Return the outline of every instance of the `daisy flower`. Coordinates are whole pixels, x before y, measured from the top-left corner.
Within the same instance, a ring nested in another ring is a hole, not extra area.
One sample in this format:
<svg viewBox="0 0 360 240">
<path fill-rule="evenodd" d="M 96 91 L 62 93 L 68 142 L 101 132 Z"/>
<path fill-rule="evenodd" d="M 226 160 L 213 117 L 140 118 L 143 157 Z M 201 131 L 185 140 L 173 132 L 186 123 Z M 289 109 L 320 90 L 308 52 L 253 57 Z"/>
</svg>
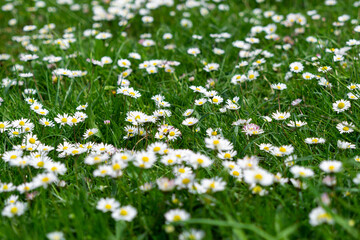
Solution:
<svg viewBox="0 0 360 240">
<path fill-rule="evenodd" d="M 16 216 L 21 216 L 25 211 L 27 207 L 27 203 L 23 203 L 18 201 L 12 204 L 7 205 L 2 211 L 2 216 L 5 216 L 10 218 Z"/>
<path fill-rule="evenodd" d="M 311 169 L 300 166 L 294 165 L 296 166 L 294 166 L 290 168 L 290 172 L 294 175 L 295 178 L 304 177 L 304 178 L 309 177 L 315 176 L 314 175 L 313 169 L 312 171 Z"/>
<path fill-rule="evenodd" d="M 329 224 L 333 224 L 334 222 L 334 221 L 331 215 L 325 211 L 322 207 L 318 207 L 314 209 L 313 208 L 309 215 L 310 220 L 310 224 L 313 226 L 316 226 L 325 223 Z"/>
<path fill-rule="evenodd" d="M 118 66 L 126 68 L 130 68 L 131 64 L 131 62 L 129 60 L 125 59 L 121 59 L 117 61 Z"/>
<path fill-rule="evenodd" d="M 264 133 L 264 131 L 260 128 L 261 127 L 255 124 L 251 123 L 249 124 L 245 124 L 242 131 L 243 132 L 247 135 L 251 136 L 254 135 L 258 135 Z"/>
<path fill-rule="evenodd" d="M 9 121 L 3 121 L 5 122 L 0 122 L 0 133 L 2 133 L 6 131 L 7 129 L 11 127 L 11 125 Z"/>
<path fill-rule="evenodd" d="M 96 209 L 97 209 L 103 212 L 109 212 L 113 211 L 119 207 L 120 205 L 118 201 L 117 201 L 113 198 L 102 198 L 97 202 Z"/>
<path fill-rule="evenodd" d="M 47 234 L 46 233 L 46 237 L 50 240 L 65 240 L 64 234 L 62 232 L 56 231 L 55 232 L 51 232 Z"/>
<path fill-rule="evenodd" d="M 111 215 L 113 219 L 114 219 L 117 221 L 125 221 L 130 222 L 135 218 L 137 214 L 137 210 L 133 207 L 130 205 L 126 205 L 128 206 L 117 207 L 119 208 L 114 209 Z"/>
<path fill-rule="evenodd" d="M 338 140 L 337 143 L 338 148 L 343 149 L 354 149 L 356 148 L 355 144 L 353 144 L 349 142 Z"/>
<path fill-rule="evenodd" d="M 338 123 L 336 127 L 339 131 L 341 134 L 346 133 L 350 133 L 354 131 L 354 126 L 355 128 L 354 124 L 346 122 L 345 120 L 344 122 Z"/>
<path fill-rule="evenodd" d="M 276 156 L 290 155 L 291 154 L 294 152 L 294 147 L 291 145 L 285 145 L 278 147 L 274 147 L 271 149 L 271 153 Z"/>
<path fill-rule="evenodd" d="M 308 80 L 310 80 L 314 78 L 315 77 L 312 73 L 306 72 L 302 74 L 303 79 Z"/>
<path fill-rule="evenodd" d="M 219 96 L 215 96 L 210 100 L 208 101 L 210 102 L 217 105 L 221 104 L 223 102 L 223 98 Z"/>
<path fill-rule="evenodd" d="M 166 222 L 170 223 L 171 222 L 185 221 L 189 219 L 191 215 L 184 210 L 180 209 L 173 209 L 166 212 L 164 216 L 165 216 Z"/>
<path fill-rule="evenodd" d="M 217 177 L 210 179 L 202 179 L 201 181 L 201 185 L 208 191 L 212 192 L 216 192 L 223 191 L 224 190 L 226 186 L 226 182 L 221 179 L 223 178 Z"/>
<path fill-rule="evenodd" d="M 276 111 L 276 112 L 272 114 L 273 119 L 277 120 L 281 120 L 281 121 L 286 119 L 290 117 L 290 113 L 286 112 L 282 112 Z"/>
<path fill-rule="evenodd" d="M 196 56 L 199 54 L 200 54 L 200 50 L 197 48 L 191 48 L 187 50 L 187 53 L 191 55 Z"/>
<path fill-rule="evenodd" d="M 290 64 L 290 71 L 297 73 L 299 73 L 303 71 L 304 67 L 302 63 L 298 62 L 294 62 Z"/>
<path fill-rule="evenodd" d="M 283 90 L 287 88 L 286 84 L 280 83 L 276 83 L 278 84 L 272 84 L 271 87 L 276 90 Z"/>
<path fill-rule="evenodd" d="M 329 66 L 322 66 L 324 67 L 319 67 L 318 69 L 318 73 L 319 72 L 325 73 L 330 71 L 333 69 Z"/>
<path fill-rule="evenodd" d="M 183 232 L 179 235 L 179 240 L 200 240 L 204 238 L 205 234 L 205 232 L 201 230 L 194 229 L 190 229 Z"/>
<path fill-rule="evenodd" d="M 191 115 L 194 111 L 193 109 L 187 109 L 183 114 L 183 116 L 187 117 Z"/>
<path fill-rule="evenodd" d="M 259 149 L 266 152 L 270 152 L 271 151 L 273 147 L 272 144 L 266 143 L 262 143 L 259 145 Z"/>
<path fill-rule="evenodd" d="M 305 139 L 305 143 L 310 144 L 321 144 L 325 143 L 325 139 L 323 138 L 319 138 L 313 137 L 315 138 L 307 138 Z"/>
<path fill-rule="evenodd" d="M 272 184 L 274 180 L 274 178 L 272 174 L 263 169 L 258 168 L 256 169 L 245 170 L 244 173 L 244 181 L 249 184 L 251 185 L 255 184 L 259 184 L 263 186 L 268 186 Z"/>
<path fill-rule="evenodd" d="M 287 125 L 287 126 L 292 127 L 301 127 L 308 124 L 306 123 L 308 122 L 299 121 L 295 121 L 295 122 L 291 120 Z"/>
<path fill-rule="evenodd" d="M 184 120 L 183 120 L 182 124 L 188 126 L 190 126 L 195 125 L 198 121 L 198 119 L 193 117 L 189 117 L 191 118 L 188 118 Z"/>
<path fill-rule="evenodd" d="M 207 148 L 220 151 L 231 150 L 233 149 L 233 146 L 231 142 L 226 139 L 221 137 L 213 136 L 214 137 L 206 138 L 205 139 L 205 143 Z"/>
<path fill-rule="evenodd" d="M 211 63 L 207 64 L 203 69 L 207 72 L 216 71 L 219 69 L 219 64 L 215 63 Z"/>
<path fill-rule="evenodd" d="M 334 161 L 322 161 L 319 166 L 319 168 L 323 171 L 327 173 L 336 173 L 340 171 L 342 167 L 342 162 L 333 160 Z"/>
</svg>

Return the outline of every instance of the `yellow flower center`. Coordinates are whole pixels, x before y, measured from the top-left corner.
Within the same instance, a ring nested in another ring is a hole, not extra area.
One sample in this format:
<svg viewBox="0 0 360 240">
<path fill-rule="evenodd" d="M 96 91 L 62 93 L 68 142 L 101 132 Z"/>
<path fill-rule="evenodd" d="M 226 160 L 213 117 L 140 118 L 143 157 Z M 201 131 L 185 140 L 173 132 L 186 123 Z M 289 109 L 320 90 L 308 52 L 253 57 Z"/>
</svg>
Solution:
<svg viewBox="0 0 360 240">
<path fill-rule="evenodd" d="M 12 207 L 10 211 L 12 214 L 16 214 L 18 212 L 18 208 L 16 207 Z"/>
<path fill-rule="evenodd" d="M 332 219 L 330 215 L 328 213 L 324 213 L 317 216 L 318 221 L 319 220 L 324 219 L 331 220 Z"/>
<path fill-rule="evenodd" d="M 338 104 L 338 108 L 341 109 L 343 109 L 345 107 L 345 103 L 341 102 Z"/>
<path fill-rule="evenodd" d="M 255 186 L 252 190 L 253 190 L 253 192 L 257 194 L 261 192 L 262 190 L 263 189 L 259 186 Z"/>
<path fill-rule="evenodd" d="M 117 163 L 113 165 L 113 170 L 115 170 L 116 171 L 121 169 L 121 166 Z"/>
<path fill-rule="evenodd" d="M 344 127 L 343 129 L 344 131 L 348 131 L 349 129 L 349 127 Z"/>
<path fill-rule="evenodd" d="M 42 182 L 46 183 L 47 182 L 50 180 L 49 177 L 44 177 L 42 180 Z"/>
<path fill-rule="evenodd" d="M 120 211 L 120 215 L 125 216 L 129 215 L 127 214 L 129 213 L 125 210 L 123 209 Z"/>
<path fill-rule="evenodd" d="M 183 184 L 189 184 L 190 183 L 190 179 L 186 178 L 185 177 L 182 181 Z"/>
</svg>

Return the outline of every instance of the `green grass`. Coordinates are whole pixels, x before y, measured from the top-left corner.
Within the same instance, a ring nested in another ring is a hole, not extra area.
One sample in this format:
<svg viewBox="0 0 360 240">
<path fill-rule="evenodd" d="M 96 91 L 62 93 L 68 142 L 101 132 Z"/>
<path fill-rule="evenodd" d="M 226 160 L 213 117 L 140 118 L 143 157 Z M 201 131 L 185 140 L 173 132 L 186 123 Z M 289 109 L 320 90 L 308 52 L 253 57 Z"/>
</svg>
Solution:
<svg viewBox="0 0 360 240">
<path fill-rule="evenodd" d="M 31 1 L 19 0 L 14 11 L 0 13 L 0 53 L 11 54 L 10 60 L 0 61 L 0 78 L 24 80 L 24 86 L 7 86 L 0 89 L 0 96 L 4 101 L 0 107 L 0 121 L 12 121 L 27 117 L 35 126 L 33 132 L 42 143 L 55 148 L 65 141 L 72 143 L 100 142 L 139 152 L 155 141 L 155 135 L 160 121 L 146 125 L 148 136 L 125 139 L 126 114 L 130 111 L 141 111 L 150 115 L 158 109 L 151 97 L 160 93 L 170 105 L 172 116 L 165 118 L 164 122 L 181 130 L 181 138 L 171 142 L 165 141 L 170 149 L 189 149 L 209 156 L 214 162 L 210 167 L 194 170 L 197 180 L 220 176 L 226 183 L 226 189 L 217 193 L 192 194 L 186 189 L 175 189 L 170 192 L 160 191 L 155 182 L 162 177 L 174 179 L 172 168 L 157 161 L 151 169 L 141 169 L 130 163 L 119 178 L 93 176 L 96 166 L 85 165 L 84 160 L 88 153 L 60 158 L 55 150 L 49 153 L 49 157 L 66 165 L 68 171 L 58 178 L 66 182 L 65 188 L 52 183 L 48 188 L 40 187 L 32 191 L 38 193 L 32 201 L 16 191 L 0 193 L 0 209 L 5 208 L 5 200 L 12 194 L 20 195 L 18 200 L 29 203 L 24 215 L 9 218 L 1 215 L 0 239 L 45 239 L 48 232 L 62 231 L 67 239 L 177 239 L 181 232 L 193 228 L 203 230 L 207 239 L 359 239 L 360 209 L 359 186 L 352 182 L 360 168 L 354 157 L 359 154 L 360 105 L 357 100 L 348 100 L 348 87 L 350 83 L 359 84 L 359 46 L 353 46 L 344 56 L 347 67 L 342 67 L 325 49 L 345 47 L 348 39 L 360 39 L 351 20 L 359 18 L 358 8 L 352 6 L 355 1 L 340 1 L 334 6 L 326 6 L 323 1 L 268 1 L 258 4 L 253 1 L 230 0 L 222 2 L 231 8 L 227 11 L 220 11 L 217 6 L 205 16 L 201 15 L 198 7 L 184 10 L 177 10 L 178 1 L 172 6 L 162 6 L 148 13 L 155 18 L 152 24 L 143 24 L 137 10 L 133 10 L 135 17 L 122 27 L 118 26 L 119 16 L 112 21 L 101 21 L 100 32 L 112 32 L 112 38 L 98 41 L 93 37 L 83 37 L 84 30 L 91 29 L 94 22 L 91 1 L 84 0 L 80 3 L 88 4 L 89 12 L 71 11 L 68 5 L 59 5 L 54 1 L 45 1 L 47 7 L 31 12 L 26 10 L 35 3 Z M 314 177 L 303 179 L 308 189 L 297 189 L 289 182 L 283 185 L 276 183 L 264 188 L 269 192 L 264 196 L 254 195 L 245 181 L 237 181 L 223 166 L 217 152 L 204 147 L 207 128 L 220 128 L 224 137 L 231 141 L 237 153 L 233 160 L 251 156 L 259 156 L 259 166 L 273 174 L 279 173 L 288 178 L 293 178 L 290 168 L 284 164 L 285 157 L 276 157 L 259 149 L 260 143 L 270 143 L 275 146 L 292 145 L 298 158 L 294 164 L 310 168 L 315 172 Z M 265 26 L 274 21 L 252 12 L 256 8 L 275 11 L 280 16 L 298 12 L 307 18 L 307 25 L 286 27 L 278 23 L 276 33 L 281 38 L 277 41 L 265 39 L 265 33 L 256 34 L 261 43 L 252 45 L 250 51 L 257 49 L 273 53 L 259 71 L 258 79 L 237 85 L 230 83 L 234 74 L 247 74 L 251 63 L 264 56 L 246 59 L 239 58 L 239 49 L 232 46 L 232 42 L 245 39 L 254 25 Z M 11 40 L 13 36 L 36 35 L 39 29 L 50 23 L 57 25 L 50 33 L 58 40 L 68 27 L 75 27 L 74 36 L 75 40 L 66 51 L 37 39 L 31 39 L 31 43 L 39 48 L 37 61 L 21 62 L 18 54 L 29 53 L 21 44 Z M 77 106 L 88 103 L 86 120 L 75 126 L 42 127 L 39 123 L 40 115 L 36 114 L 24 100 L 26 88 L 39 89 L 34 96 L 50 113 L 45 117 L 52 120 L 60 113 L 75 114 Z M 116 221 L 110 215 L 96 209 L 97 202 L 104 197 L 115 198 L 122 205 L 131 205 L 137 209 L 137 215 L 132 222 Z M 1 160 L 0 182 L 18 185 L 45 171 L 31 167 L 21 168 L 12 166 Z M 116 93 L 118 76 L 124 69 L 116 66 L 117 59 L 130 59 L 133 72 L 126 78 L 142 96 L 136 99 Z M 196 107 L 193 102 L 203 96 L 190 90 L 190 85 L 205 86 L 209 78 L 217 79 L 216 85 L 208 90 L 216 90 L 225 101 L 220 105 L 208 104 Z M 303 63 L 304 71 L 325 77 L 332 85 L 331 90 L 319 85 L 317 79 L 303 80 L 300 74 L 295 74 L 288 80 L 284 80 L 290 64 L 297 61 Z M 159 69 L 158 74 L 150 74 L 137 66 L 144 61 L 156 59 L 181 62 L 172 74 Z M 319 163 L 325 160 L 340 160 L 344 169 L 336 175 L 337 185 L 329 187 L 321 182 L 327 174 L 319 169 Z M 317 206 L 323 206 L 334 221 L 333 226 L 326 223 L 311 227 L 308 214 Z M 240 119 L 250 119 L 265 131 L 261 135 L 246 136 L 241 127 L 231 124 Z M 190 220 L 167 225 L 164 215 L 168 210 L 182 208 L 191 215 Z M 52 71 L 57 68 L 86 71 L 86 76 L 75 78 L 64 77 L 53 82 Z M 10 151 L 14 145 L 21 144 L 22 138 L 9 138 L 8 133 L 0 133 L 0 154 Z M 278 110 L 291 113 L 291 117 L 284 121 L 265 122 L 262 116 L 269 116 Z M 194 109 L 193 116 L 201 120 L 194 127 L 182 126 L 185 109 Z M 331 105 L 340 98 L 351 101 L 351 109 L 337 114 Z M 342 135 L 335 126 L 342 121 L 352 122 L 355 126 L 354 132 Z M 240 109 L 223 113 L 218 110 L 237 95 Z M 142 33 L 151 33 L 156 45 L 148 48 L 138 44 Z M 16 64 L 24 65 L 24 72 L 32 72 L 37 83 L 31 78 L 22 78 L 10 68 Z M 102 67 L 86 62 L 87 57 L 99 60 L 104 56 L 112 57 L 113 63 Z M 64 59 L 49 68 L 42 58 L 50 55 L 60 56 Z M 229 32 L 232 37 L 222 42 L 215 42 L 209 34 Z M 220 64 L 220 69 L 209 73 L 203 70 L 203 61 Z M 193 28 L 183 28 L 180 23 L 184 12 L 189 13 Z M 337 144 L 338 139 L 356 144 L 356 149 L 338 149 Z M 325 144 L 309 145 L 303 141 L 310 137 L 326 138 Z M 341 28 L 332 25 L 344 13 L 351 17 Z M 300 128 L 287 127 L 289 120 L 302 120 L 308 124 Z M 100 132 L 86 140 L 81 139 L 88 128 L 97 128 Z M 275 47 L 285 45 L 283 39 L 287 35 L 294 43 L 288 51 Z M 313 20 L 305 13 L 310 10 L 316 10 L 324 20 Z M 154 188 L 146 193 L 138 188 L 147 182 L 154 182 Z M 187 49 L 197 46 L 202 52 L 196 57 L 187 54 Z M 270 84 L 285 83 L 288 88 L 282 91 L 273 90 Z M 327 206 L 321 203 L 322 193 L 327 193 L 332 202 Z M 34 32 L 23 32 L 23 26 L 35 24 L 38 28 Z M 317 71 L 319 66 L 331 66 L 333 70 L 325 74 Z M 305 41 L 308 36 L 315 36 L 323 46 Z M 250 65 L 239 69 L 234 67 L 242 60 L 248 60 Z M 140 53 L 141 60 L 127 58 L 130 52 Z M 216 47 L 225 50 L 224 55 L 216 55 L 211 51 Z M 162 40 L 163 33 L 173 33 L 173 40 Z M 176 45 L 175 50 L 165 50 L 164 46 L 171 43 Z M 16 26 L 7 25 L 11 18 L 17 18 Z M 294 107 L 290 102 L 299 98 L 303 101 Z M 306 31 L 302 34 L 296 34 L 295 29 L 302 27 Z M 56 7 L 57 12 L 52 13 L 46 10 L 50 6 Z M 204 36 L 202 40 L 192 39 L 193 34 Z M 65 58 L 76 51 L 78 58 Z M 172 196 L 176 196 L 181 205 L 172 202 Z M 98 1 L 106 9 L 109 5 L 102 1 Z M 254 24 L 246 21 L 250 19 L 260 21 Z M 282 64 L 274 71 L 273 64 Z M 321 55 L 320 59 L 312 60 L 317 54 Z M 127 32 L 127 37 L 121 36 L 121 32 Z M 104 124 L 105 119 L 112 122 L 108 125 Z M 318 66 L 313 66 L 313 62 L 321 62 Z M 175 11 L 175 16 L 170 16 L 170 11 Z M 340 29 L 339 36 L 333 33 Z M 358 89 L 351 92 L 359 95 Z"/>
</svg>

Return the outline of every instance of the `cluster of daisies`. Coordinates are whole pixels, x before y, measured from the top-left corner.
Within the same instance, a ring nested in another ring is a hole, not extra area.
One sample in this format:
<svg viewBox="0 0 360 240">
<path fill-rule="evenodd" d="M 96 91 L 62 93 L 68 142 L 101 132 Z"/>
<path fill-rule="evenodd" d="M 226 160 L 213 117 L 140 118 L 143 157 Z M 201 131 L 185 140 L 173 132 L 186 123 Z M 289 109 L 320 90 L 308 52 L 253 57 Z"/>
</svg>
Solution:
<svg viewBox="0 0 360 240">
<path fill-rule="evenodd" d="M 0 192 L 5 193 L 5 192 L 14 193 L 16 192 L 23 196 L 28 200 L 34 199 L 38 193 L 36 190 L 41 187 L 46 188 L 51 184 L 56 184 L 59 186 L 65 186 L 65 182 L 59 180 L 59 176 L 64 175 L 67 171 L 65 164 L 59 161 L 54 161 L 49 155 L 50 152 L 54 150 L 54 148 L 42 143 L 31 131 L 21 136 L 21 144 L 15 145 L 14 144 L 13 149 L 7 151 L 2 154 L 2 160 L 8 165 L 13 168 L 18 168 L 20 174 L 23 178 L 23 183 L 16 185 L 11 182 L 0 182 Z M 27 207 L 27 203 L 21 202 L 19 195 L 14 194 L 9 196 L 2 211 L 2 216 L 11 217 L 23 215 Z M 22 126 L 33 124 L 28 119 L 19 119 L 21 120 L 16 120 L 10 123 L 12 125 L 16 124 Z M 27 181 L 27 174 L 31 175 L 31 181 Z M 30 171 L 30 169 L 37 169 L 37 171 Z M 36 173 L 36 176 L 31 174 Z"/>
</svg>

